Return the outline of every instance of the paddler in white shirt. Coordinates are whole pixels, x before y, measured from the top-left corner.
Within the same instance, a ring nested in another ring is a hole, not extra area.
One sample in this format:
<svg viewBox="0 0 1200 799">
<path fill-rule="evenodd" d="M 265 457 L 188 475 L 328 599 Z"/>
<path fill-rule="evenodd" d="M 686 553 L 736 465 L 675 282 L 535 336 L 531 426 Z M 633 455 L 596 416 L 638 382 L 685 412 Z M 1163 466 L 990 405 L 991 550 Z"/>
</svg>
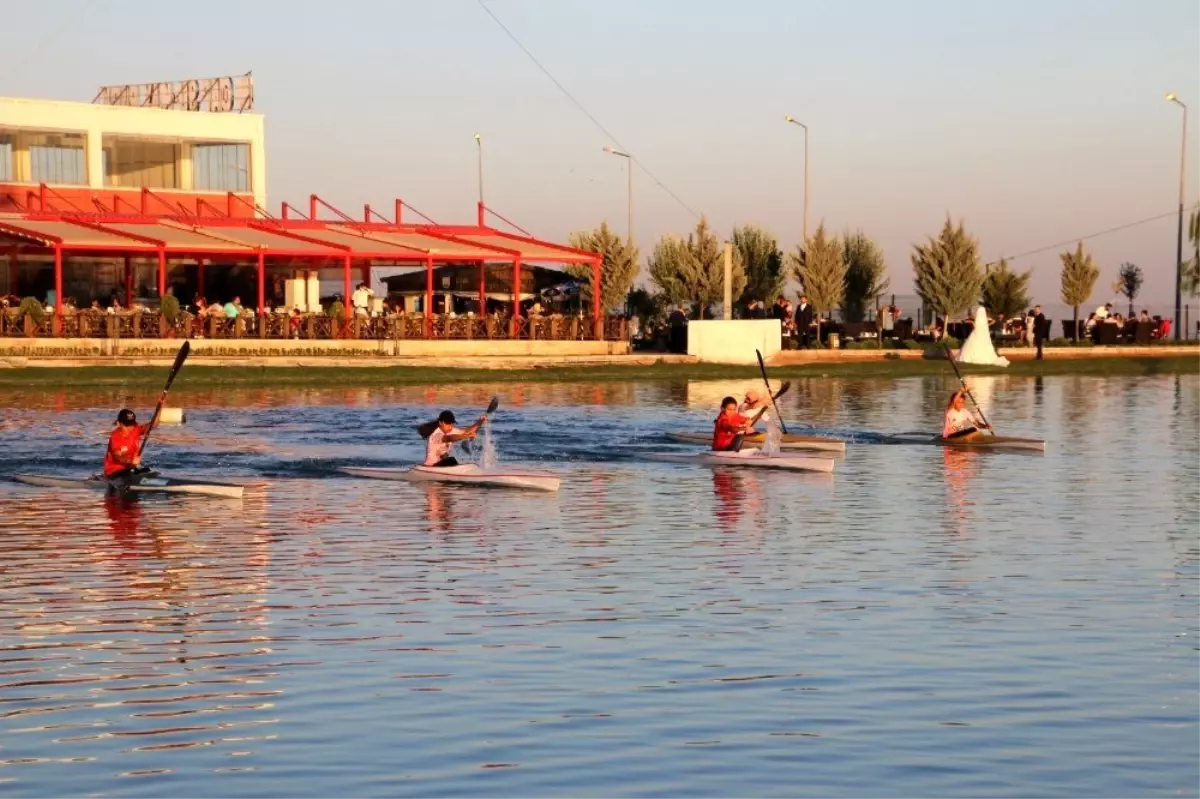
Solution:
<svg viewBox="0 0 1200 799">
<path fill-rule="evenodd" d="M 769 403 L 755 390 L 751 389 L 746 391 L 743 402 L 739 405 L 738 410 L 739 414 L 748 418 L 752 417 L 765 407 Z M 757 421 L 764 422 L 768 422 L 769 418 L 770 410 L 765 410 Z"/>
<path fill-rule="evenodd" d="M 966 407 L 966 396 L 970 389 L 965 385 L 953 394 L 946 409 L 942 434 L 942 438 L 953 438 L 967 435 L 977 432 L 981 429 L 992 429 L 989 425 L 978 415 Z"/>
<path fill-rule="evenodd" d="M 457 442 L 476 438 L 479 429 L 487 416 L 482 416 L 472 425 L 464 429 L 455 427 L 455 416 L 451 411 L 445 410 L 439 414 L 437 428 L 427 438 L 427 452 L 424 465 L 428 467 L 448 467 L 460 465 L 458 461 L 451 454 L 452 445 Z"/>
</svg>

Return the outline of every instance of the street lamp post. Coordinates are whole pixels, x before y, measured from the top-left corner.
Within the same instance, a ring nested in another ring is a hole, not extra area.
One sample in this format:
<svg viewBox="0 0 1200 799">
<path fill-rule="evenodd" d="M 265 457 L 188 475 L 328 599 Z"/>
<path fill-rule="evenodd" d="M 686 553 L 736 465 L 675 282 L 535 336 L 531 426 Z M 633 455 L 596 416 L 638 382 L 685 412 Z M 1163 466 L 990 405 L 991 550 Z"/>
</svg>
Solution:
<svg viewBox="0 0 1200 799">
<path fill-rule="evenodd" d="M 808 126 L 791 116 L 786 116 L 784 121 L 800 126 L 804 131 L 804 212 L 803 229 L 804 247 L 807 243 L 809 234 L 809 131 Z"/>
<path fill-rule="evenodd" d="M 473 137 L 477 144 L 478 156 L 478 189 L 479 197 L 478 202 L 482 208 L 484 201 L 483 164 L 482 141 L 482 135 L 476 132 Z"/>
<path fill-rule="evenodd" d="M 1187 124 L 1187 106 L 1179 100 L 1175 93 L 1168 93 L 1165 97 L 1166 101 L 1176 104 L 1183 110 L 1179 185 L 1176 274 L 1175 279 L 1175 312 L 1174 317 L 1175 337 L 1177 341 L 1181 339 L 1182 331 L 1182 278 L 1184 217 L 1186 170 Z"/>
<path fill-rule="evenodd" d="M 609 154 L 624 158 L 627 162 L 627 241 L 630 247 L 632 248 L 634 238 L 633 233 L 633 214 L 632 191 L 633 184 L 632 177 L 632 158 L 630 154 L 615 149 L 611 147 L 605 146 L 602 150 Z"/>
</svg>

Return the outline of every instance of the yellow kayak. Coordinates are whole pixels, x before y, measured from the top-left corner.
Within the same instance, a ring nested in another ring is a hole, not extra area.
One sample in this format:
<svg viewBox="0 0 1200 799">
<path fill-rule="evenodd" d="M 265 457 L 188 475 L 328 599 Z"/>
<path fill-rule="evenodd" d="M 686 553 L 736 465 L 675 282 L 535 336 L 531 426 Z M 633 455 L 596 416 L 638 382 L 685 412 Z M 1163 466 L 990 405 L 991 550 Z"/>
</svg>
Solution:
<svg viewBox="0 0 1200 799">
<path fill-rule="evenodd" d="M 780 445 L 781 449 L 796 450 L 823 451 L 841 453 L 846 452 L 846 442 L 836 439 L 802 435 L 796 434 L 782 434 Z M 712 443 L 712 433 L 676 432 L 669 432 L 665 434 L 669 440 L 684 443 Z M 753 433 L 745 436 L 744 440 L 746 444 L 759 446 L 765 443 L 767 436 L 763 433 Z"/>
</svg>

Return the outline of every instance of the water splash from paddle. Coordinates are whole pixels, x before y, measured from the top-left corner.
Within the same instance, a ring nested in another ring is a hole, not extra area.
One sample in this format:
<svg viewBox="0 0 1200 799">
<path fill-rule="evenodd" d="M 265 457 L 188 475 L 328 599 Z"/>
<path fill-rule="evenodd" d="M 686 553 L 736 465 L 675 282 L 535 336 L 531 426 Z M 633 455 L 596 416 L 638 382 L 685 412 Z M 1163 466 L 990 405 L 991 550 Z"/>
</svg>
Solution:
<svg viewBox="0 0 1200 799">
<path fill-rule="evenodd" d="M 490 421 L 483 423 L 480 439 L 481 443 L 480 466 L 485 469 L 495 468 L 498 463 L 497 455 L 493 439 Z"/>
<path fill-rule="evenodd" d="M 773 414 L 767 413 L 764 418 L 767 426 L 764 444 L 761 449 L 765 454 L 772 455 L 778 455 L 781 449 L 782 435 L 782 431 L 777 420 L 775 419 Z"/>
</svg>

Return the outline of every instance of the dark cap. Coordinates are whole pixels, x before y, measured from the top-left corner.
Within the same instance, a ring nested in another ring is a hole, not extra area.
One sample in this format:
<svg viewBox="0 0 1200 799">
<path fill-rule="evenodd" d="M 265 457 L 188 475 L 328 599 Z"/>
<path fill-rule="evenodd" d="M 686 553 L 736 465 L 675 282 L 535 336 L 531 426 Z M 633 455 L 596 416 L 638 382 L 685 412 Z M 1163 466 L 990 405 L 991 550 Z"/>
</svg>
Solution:
<svg viewBox="0 0 1200 799">
<path fill-rule="evenodd" d="M 454 424 L 456 420 L 453 412 L 447 410 L 440 413 L 438 419 L 438 423 Z"/>
<path fill-rule="evenodd" d="M 123 426 L 130 426 L 136 424 L 136 414 L 130 409 L 122 409 L 119 413 L 117 419 L 117 423 Z"/>
</svg>

